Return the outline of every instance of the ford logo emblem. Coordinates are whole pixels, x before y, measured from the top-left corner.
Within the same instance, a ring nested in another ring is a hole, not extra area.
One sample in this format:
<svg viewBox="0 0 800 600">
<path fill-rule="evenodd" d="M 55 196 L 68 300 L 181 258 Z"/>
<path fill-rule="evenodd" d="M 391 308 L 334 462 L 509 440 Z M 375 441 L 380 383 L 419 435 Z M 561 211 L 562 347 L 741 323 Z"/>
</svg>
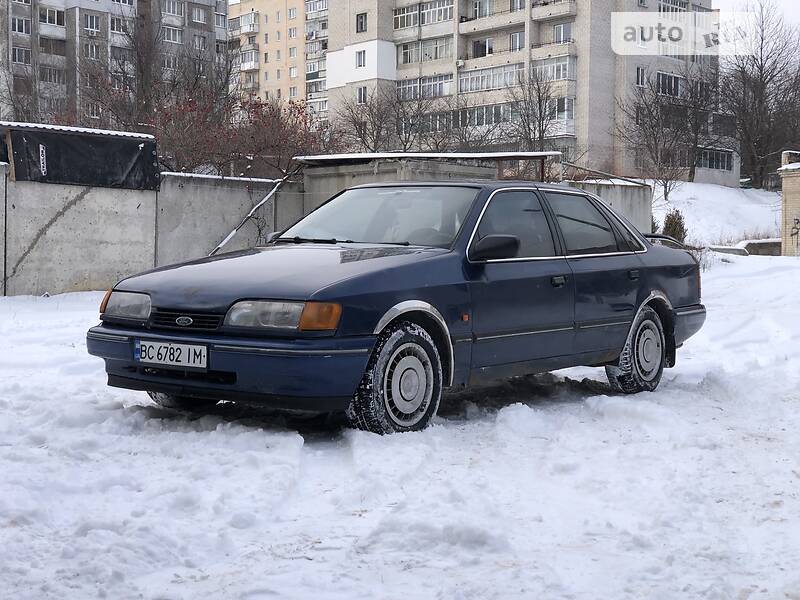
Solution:
<svg viewBox="0 0 800 600">
<path fill-rule="evenodd" d="M 193 323 L 193 319 L 191 317 L 185 316 L 181 316 L 177 318 L 176 317 L 175 323 L 180 326 L 184 327 L 188 327 L 189 326 Z"/>
</svg>

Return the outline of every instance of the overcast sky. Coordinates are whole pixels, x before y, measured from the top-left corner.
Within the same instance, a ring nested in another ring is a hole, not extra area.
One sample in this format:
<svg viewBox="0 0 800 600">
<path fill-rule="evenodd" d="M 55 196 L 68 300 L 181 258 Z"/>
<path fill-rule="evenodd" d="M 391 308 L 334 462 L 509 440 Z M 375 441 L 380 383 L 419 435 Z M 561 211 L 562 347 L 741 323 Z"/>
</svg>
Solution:
<svg viewBox="0 0 800 600">
<path fill-rule="evenodd" d="M 773 0 L 782 10 L 787 21 L 800 24 L 800 8 L 798 0 Z M 746 0 L 713 0 L 713 7 L 725 10 L 739 10 L 747 4 Z"/>
</svg>

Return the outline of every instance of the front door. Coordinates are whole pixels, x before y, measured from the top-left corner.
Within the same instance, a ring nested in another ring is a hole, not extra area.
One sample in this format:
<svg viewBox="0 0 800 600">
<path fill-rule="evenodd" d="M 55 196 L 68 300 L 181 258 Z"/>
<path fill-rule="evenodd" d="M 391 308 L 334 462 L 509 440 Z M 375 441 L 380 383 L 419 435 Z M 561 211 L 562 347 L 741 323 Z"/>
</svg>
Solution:
<svg viewBox="0 0 800 600">
<path fill-rule="evenodd" d="M 575 286 L 575 354 L 619 351 L 623 346 L 637 308 L 637 300 L 643 263 L 621 234 L 621 230 L 614 227 L 607 216 L 587 197 L 581 194 L 546 191 L 545 196 L 559 225 Z"/>
<path fill-rule="evenodd" d="M 468 264 L 473 304 L 473 368 L 512 364 L 571 354 L 573 342 L 573 314 L 574 286 L 567 261 L 559 252 L 553 225 L 548 218 L 535 191 L 526 189 L 496 191 L 490 199 L 473 237 L 472 244 L 489 234 L 516 235 L 521 241 L 516 258 Z"/>
</svg>

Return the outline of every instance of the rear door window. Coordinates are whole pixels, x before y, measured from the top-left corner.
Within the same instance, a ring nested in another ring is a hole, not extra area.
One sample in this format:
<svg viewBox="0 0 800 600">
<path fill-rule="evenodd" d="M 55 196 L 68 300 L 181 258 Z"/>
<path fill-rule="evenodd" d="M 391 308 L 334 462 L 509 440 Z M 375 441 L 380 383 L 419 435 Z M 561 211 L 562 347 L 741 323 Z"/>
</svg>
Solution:
<svg viewBox="0 0 800 600">
<path fill-rule="evenodd" d="M 554 192 L 546 192 L 546 198 L 553 211 L 564 238 L 568 255 L 597 254 L 613 253 L 619 251 L 617 240 L 613 228 L 607 219 L 591 202 L 587 197 L 579 195 Z"/>
<path fill-rule="evenodd" d="M 520 245 L 516 258 L 550 257 L 555 255 L 555 250 L 553 237 L 542 206 L 536 194 L 531 191 L 512 191 L 500 191 L 493 196 L 481 220 L 477 233 L 477 240 L 492 234 L 514 235 L 520 239 Z"/>
</svg>

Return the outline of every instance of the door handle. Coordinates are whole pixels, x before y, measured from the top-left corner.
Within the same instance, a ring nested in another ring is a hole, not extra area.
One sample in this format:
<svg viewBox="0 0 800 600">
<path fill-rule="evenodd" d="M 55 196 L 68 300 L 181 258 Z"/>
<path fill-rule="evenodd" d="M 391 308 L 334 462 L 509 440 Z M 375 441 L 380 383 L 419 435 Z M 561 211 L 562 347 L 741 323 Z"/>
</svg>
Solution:
<svg viewBox="0 0 800 600">
<path fill-rule="evenodd" d="M 629 279 L 633 280 L 634 281 L 638 280 L 640 276 L 640 274 L 639 270 L 630 270 L 628 273 Z"/>
<path fill-rule="evenodd" d="M 554 276 L 551 278 L 551 282 L 552 286 L 558 288 L 562 287 L 566 284 L 567 278 L 568 277 L 561 275 L 563 276 Z"/>
</svg>

